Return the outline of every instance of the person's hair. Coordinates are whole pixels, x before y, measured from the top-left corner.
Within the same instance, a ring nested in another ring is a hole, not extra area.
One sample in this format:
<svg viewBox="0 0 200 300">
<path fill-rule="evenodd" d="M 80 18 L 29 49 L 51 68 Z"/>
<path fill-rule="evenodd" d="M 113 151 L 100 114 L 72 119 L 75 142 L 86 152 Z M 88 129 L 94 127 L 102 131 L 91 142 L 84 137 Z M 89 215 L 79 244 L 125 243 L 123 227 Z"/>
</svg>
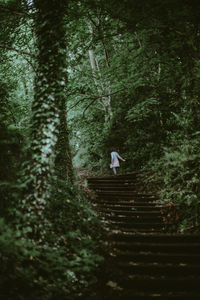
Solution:
<svg viewBox="0 0 200 300">
<path fill-rule="evenodd" d="M 111 152 L 116 152 L 116 149 L 115 148 L 111 148 Z"/>
</svg>

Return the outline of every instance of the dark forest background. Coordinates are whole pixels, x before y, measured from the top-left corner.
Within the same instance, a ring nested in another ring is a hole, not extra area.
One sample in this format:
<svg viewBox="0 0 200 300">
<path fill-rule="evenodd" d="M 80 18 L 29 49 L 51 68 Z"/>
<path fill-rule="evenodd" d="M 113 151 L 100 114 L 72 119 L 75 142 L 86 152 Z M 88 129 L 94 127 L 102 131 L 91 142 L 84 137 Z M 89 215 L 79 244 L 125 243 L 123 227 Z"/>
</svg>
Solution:
<svg viewBox="0 0 200 300">
<path fill-rule="evenodd" d="M 103 227 L 88 198 L 86 184 L 82 176 L 111 174 L 109 167 L 111 147 L 115 147 L 126 160 L 120 170 L 121 174 L 140 170 L 144 175 L 146 187 L 156 189 L 162 202 L 172 213 L 178 231 L 195 230 L 199 227 L 200 181 L 200 6 L 199 1 L 179 0 L 112 0 L 108 1 L 26 0 L 0 0 L 0 154 L 0 275 L 1 279 L 0 294 L 3 300 L 22 299 L 75 299 L 83 296 L 88 287 L 94 283 L 96 270 L 103 259 L 102 252 L 105 246 L 101 240 Z"/>
</svg>

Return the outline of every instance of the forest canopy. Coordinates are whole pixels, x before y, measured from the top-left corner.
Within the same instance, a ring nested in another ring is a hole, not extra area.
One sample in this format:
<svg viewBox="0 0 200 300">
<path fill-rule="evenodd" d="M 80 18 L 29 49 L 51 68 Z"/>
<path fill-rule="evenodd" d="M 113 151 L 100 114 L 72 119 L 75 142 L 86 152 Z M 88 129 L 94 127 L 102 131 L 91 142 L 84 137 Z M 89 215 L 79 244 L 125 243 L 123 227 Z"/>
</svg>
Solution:
<svg viewBox="0 0 200 300">
<path fill-rule="evenodd" d="M 81 176 L 110 174 L 110 148 L 115 147 L 126 160 L 121 169 L 122 173 L 137 171 L 148 172 L 148 186 L 155 186 L 159 193 L 161 202 L 178 209 L 177 230 L 182 231 L 199 226 L 200 180 L 200 84 L 200 22 L 199 18 L 200 2 L 196 0 L 110 0 L 84 1 L 56 0 L 0 0 L 1 31 L 0 36 L 0 238 L 1 278 L 0 296 L 4 299 L 49 299 L 62 298 L 74 299 L 81 296 L 95 280 L 95 271 L 102 260 L 101 232 L 103 227 L 83 187 L 78 184 Z"/>
</svg>

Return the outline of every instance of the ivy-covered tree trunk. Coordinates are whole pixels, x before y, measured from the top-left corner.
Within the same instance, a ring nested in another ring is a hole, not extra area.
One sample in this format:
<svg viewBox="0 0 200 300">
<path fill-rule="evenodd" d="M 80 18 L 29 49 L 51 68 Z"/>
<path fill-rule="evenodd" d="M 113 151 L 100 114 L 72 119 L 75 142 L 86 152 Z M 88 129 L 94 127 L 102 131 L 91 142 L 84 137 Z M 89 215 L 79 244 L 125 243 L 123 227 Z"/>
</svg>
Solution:
<svg viewBox="0 0 200 300">
<path fill-rule="evenodd" d="M 65 93 L 66 63 L 66 20 L 67 0 L 35 0 L 34 3 L 36 10 L 36 20 L 35 24 L 36 30 L 36 38 L 38 51 L 37 64 L 37 68 L 35 84 L 35 95 L 32 110 L 31 157 L 28 171 L 31 183 L 28 195 L 24 204 L 29 211 L 29 215 L 43 220 L 43 212 L 47 202 L 51 194 L 51 180 L 55 170 L 56 144 L 58 140 L 61 113 L 60 111 L 64 101 Z"/>
<path fill-rule="evenodd" d="M 71 154 L 69 142 L 69 133 L 67 127 L 66 99 L 62 95 L 59 104 L 60 104 L 59 111 L 59 118 L 60 122 L 59 127 L 59 131 L 58 138 L 56 146 L 56 156 L 55 163 L 56 171 L 58 178 L 67 182 L 73 183 L 73 176 L 74 178 L 73 170 Z"/>
</svg>

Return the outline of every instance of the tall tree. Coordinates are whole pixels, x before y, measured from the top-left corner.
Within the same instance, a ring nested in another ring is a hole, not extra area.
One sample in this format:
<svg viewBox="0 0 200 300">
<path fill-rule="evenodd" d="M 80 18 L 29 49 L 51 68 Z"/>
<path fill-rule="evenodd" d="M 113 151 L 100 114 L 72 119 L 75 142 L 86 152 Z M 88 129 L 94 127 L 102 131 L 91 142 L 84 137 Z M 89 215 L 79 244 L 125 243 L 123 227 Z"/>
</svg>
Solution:
<svg viewBox="0 0 200 300">
<path fill-rule="evenodd" d="M 58 140 L 60 126 L 65 121 L 60 117 L 65 113 L 61 111 L 64 105 L 66 76 L 67 69 L 66 62 L 66 25 L 67 1 L 63 0 L 52 0 L 51 2 L 47 1 L 34 0 L 34 5 L 36 10 L 35 17 L 36 15 L 35 23 L 36 37 L 38 53 L 37 56 L 37 66 L 35 84 L 35 94 L 32 109 L 31 140 L 31 155 L 28 167 L 29 187 L 28 194 L 24 203 L 25 208 L 31 216 L 36 217 L 42 222 L 46 202 L 50 199 L 51 191 L 51 183 L 52 177 L 55 173 L 56 144 Z M 69 142 L 66 137 L 65 142 Z"/>
<path fill-rule="evenodd" d="M 88 23 L 89 30 L 91 37 L 91 46 L 89 50 L 89 56 L 94 82 L 98 92 L 99 96 L 99 102 L 102 106 L 104 111 L 105 117 L 105 122 L 109 121 L 111 120 L 113 115 L 111 103 L 111 96 L 110 83 L 106 81 L 102 74 L 100 69 L 99 66 L 97 58 L 95 57 L 94 44 L 93 46 L 94 32 L 93 25 L 94 23 L 96 27 L 101 27 L 101 20 L 100 20 L 97 15 L 96 19 L 91 22 L 91 18 L 90 16 L 90 21 Z M 109 67 L 108 58 L 108 53 L 104 42 L 103 37 L 101 37 L 106 63 L 106 67 Z"/>
</svg>

